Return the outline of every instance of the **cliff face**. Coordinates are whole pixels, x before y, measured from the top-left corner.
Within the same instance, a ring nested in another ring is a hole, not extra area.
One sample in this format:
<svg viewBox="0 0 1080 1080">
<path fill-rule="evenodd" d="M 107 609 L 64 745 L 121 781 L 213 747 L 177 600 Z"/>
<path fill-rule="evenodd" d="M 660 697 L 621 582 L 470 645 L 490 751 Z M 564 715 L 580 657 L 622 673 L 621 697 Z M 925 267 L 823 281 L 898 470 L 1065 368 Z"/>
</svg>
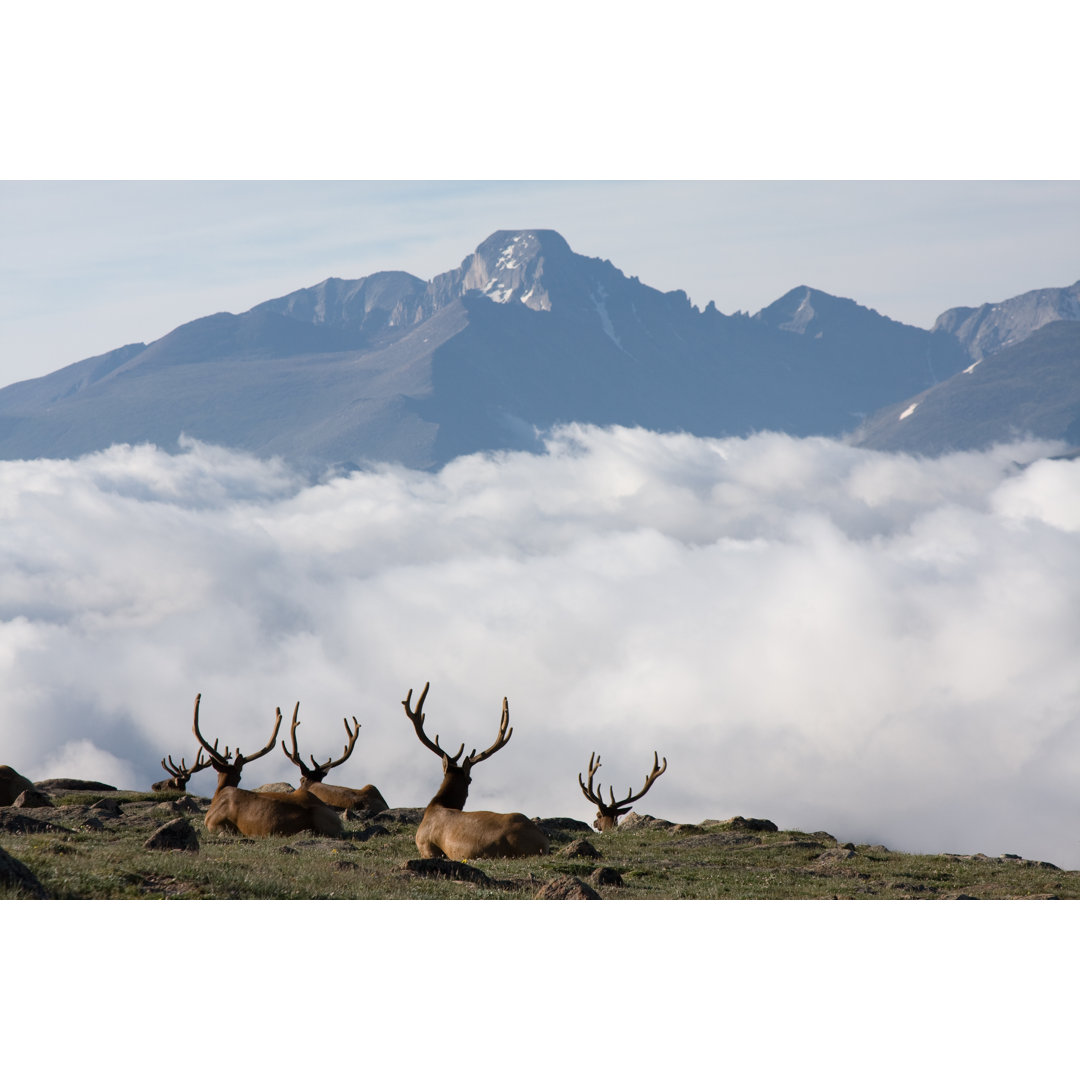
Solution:
<svg viewBox="0 0 1080 1080">
<path fill-rule="evenodd" d="M 1080 321 L 1080 281 L 1068 287 L 1034 290 L 1001 302 L 984 304 L 977 308 L 962 307 L 950 309 L 938 317 L 932 330 L 952 334 L 974 360 L 982 360 L 1006 347 L 1018 344 L 1044 325 L 1059 320 Z"/>
</svg>

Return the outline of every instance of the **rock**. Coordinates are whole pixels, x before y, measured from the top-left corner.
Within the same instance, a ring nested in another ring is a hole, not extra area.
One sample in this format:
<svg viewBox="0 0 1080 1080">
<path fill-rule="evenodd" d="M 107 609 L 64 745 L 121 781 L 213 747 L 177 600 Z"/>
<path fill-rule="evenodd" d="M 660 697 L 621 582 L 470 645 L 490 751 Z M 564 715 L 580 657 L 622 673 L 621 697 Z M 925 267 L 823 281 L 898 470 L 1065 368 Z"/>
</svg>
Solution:
<svg viewBox="0 0 1080 1080">
<path fill-rule="evenodd" d="M 389 823 L 397 823 L 415 825 L 419 825 L 423 818 L 425 808 L 393 808 L 377 813 L 371 821 Z"/>
<path fill-rule="evenodd" d="M 104 798 L 93 803 L 90 808 L 101 818 L 115 818 L 120 816 L 122 812 L 121 805 L 117 799 L 113 798 Z"/>
<path fill-rule="evenodd" d="M 13 833 L 64 832 L 72 832 L 73 830 L 56 822 L 10 811 L 0 811 L 0 830 Z"/>
<path fill-rule="evenodd" d="M 182 850 L 199 851 L 199 842 L 195 829 L 187 818 L 179 817 L 163 824 L 154 832 L 146 842 L 144 846 L 152 850 Z"/>
<path fill-rule="evenodd" d="M 270 793 L 288 793 L 296 790 L 293 785 L 286 782 L 274 782 L 261 785 L 253 790 L 257 792 Z"/>
<path fill-rule="evenodd" d="M 0 767 L 0 806 L 11 806 L 20 794 L 34 787 L 34 783 L 10 766 L 4 765 Z"/>
<path fill-rule="evenodd" d="M 558 855 L 562 857 L 577 857 L 600 858 L 600 852 L 587 840 L 582 839 L 574 842 L 559 851 Z"/>
<path fill-rule="evenodd" d="M 44 888 L 33 873 L 24 864 L 0 847 L 0 883 L 5 886 L 19 889 L 31 899 L 50 899 Z"/>
<path fill-rule="evenodd" d="M 583 821 L 563 817 L 537 818 L 530 819 L 550 837 L 553 832 L 583 832 L 590 833 L 594 831 L 591 825 Z"/>
<path fill-rule="evenodd" d="M 97 791 L 117 791 L 115 786 L 100 782 L 66 778 L 44 780 L 37 782 L 34 786 L 51 794 L 56 791 L 70 791 L 74 790 Z"/>
<path fill-rule="evenodd" d="M 55 805 L 49 795 L 33 787 L 22 791 L 15 799 L 11 805 L 15 807 L 35 808 L 48 807 Z"/>
<path fill-rule="evenodd" d="M 492 884 L 491 880 L 487 874 L 475 867 L 463 862 L 457 862 L 442 858 L 432 858 L 430 859 L 416 859 L 407 861 L 402 868 L 408 872 L 427 877 L 446 878 L 476 884 Z"/>
<path fill-rule="evenodd" d="M 849 846 L 837 847 L 828 849 L 818 856 L 818 861 L 835 861 L 853 858 L 856 854 L 853 847 Z"/>
<path fill-rule="evenodd" d="M 353 835 L 352 839 L 359 841 L 366 841 L 378 836 L 386 836 L 390 835 L 390 831 L 382 825 L 374 824 Z"/>
<path fill-rule="evenodd" d="M 185 795 L 169 804 L 167 804 L 178 812 L 199 813 L 206 809 L 210 800 L 204 800 L 200 802 L 190 795 Z"/>
<path fill-rule="evenodd" d="M 612 886 L 621 887 L 624 883 L 619 871 L 612 867 L 599 867 L 589 877 L 589 881 L 593 884 L 599 886 Z"/>
<path fill-rule="evenodd" d="M 675 823 L 662 819 L 658 819 L 649 815 L 640 815 L 631 810 L 617 825 L 618 829 L 628 831 L 647 828 L 653 829 L 666 828 L 671 828 Z"/>
<path fill-rule="evenodd" d="M 746 831 L 778 832 L 778 828 L 775 823 L 767 819 L 747 818 L 740 816 L 731 818 L 729 823 L 732 827 Z"/>
<path fill-rule="evenodd" d="M 568 875 L 561 875 L 547 881 L 534 896 L 536 900 L 597 900 L 601 899 L 598 893 L 587 883 L 576 877 Z"/>
</svg>

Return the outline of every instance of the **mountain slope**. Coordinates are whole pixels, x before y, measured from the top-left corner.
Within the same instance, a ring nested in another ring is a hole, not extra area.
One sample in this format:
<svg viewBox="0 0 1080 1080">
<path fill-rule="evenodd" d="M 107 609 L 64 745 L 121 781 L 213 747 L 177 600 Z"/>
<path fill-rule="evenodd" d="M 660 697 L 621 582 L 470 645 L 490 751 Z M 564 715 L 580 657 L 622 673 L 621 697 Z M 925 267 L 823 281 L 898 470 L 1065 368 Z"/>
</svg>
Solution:
<svg viewBox="0 0 1080 1080">
<path fill-rule="evenodd" d="M 1026 435 L 1047 439 L 1062 439 L 1073 446 L 1080 445 L 1080 321 L 1056 321 L 1037 329 L 1018 344 L 1003 348 L 931 389 L 880 411 L 853 435 L 853 443 L 875 449 L 936 455 L 954 449 L 977 449 Z"/>
<path fill-rule="evenodd" d="M 768 427 L 801 435 L 847 433 L 865 415 L 961 370 L 970 361 L 954 336 L 904 326 L 847 300 L 802 287 L 752 317 L 694 308 L 682 291 L 663 293 L 628 277 L 606 260 L 578 255 L 552 230 L 496 231 L 455 269 L 426 282 L 405 272 L 381 272 L 353 281 L 334 278 L 259 305 L 240 315 L 220 313 L 190 322 L 148 345 L 134 344 L 0 391 L 0 457 L 73 456 L 123 441 L 174 447 L 181 434 L 317 468 L 371 458 L 430 468 L 468 451 L 537 446 L 536 429 L 571 420 L 687 430 L 702 435 L 743 434 Z"/>
</svg>

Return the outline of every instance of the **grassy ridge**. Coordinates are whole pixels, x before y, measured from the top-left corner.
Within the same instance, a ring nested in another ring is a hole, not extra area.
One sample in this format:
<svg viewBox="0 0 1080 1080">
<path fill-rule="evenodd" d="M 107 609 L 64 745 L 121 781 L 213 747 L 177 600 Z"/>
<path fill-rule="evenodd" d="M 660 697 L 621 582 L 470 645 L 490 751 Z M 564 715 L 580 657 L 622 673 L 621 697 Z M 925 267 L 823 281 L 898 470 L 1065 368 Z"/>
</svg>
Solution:
<svg viewBox="0 0 1080 1080">
<path fill-rule="evenodd" d="M 422 875 L 405 868 L 417 855 L 414 824 L 346 820 L 344 837 L 337 840 L 305 834 L 286 838 L 251 839 L 206 833 L 201 812 L 186 812 L 199 840 L 199 851 L 155 851 L 144 843 L 157 826 L 179 815 L 171 795 L 130 792 L 109 793 L 122 811 L 114 817 L 94 811 L 102 792 L 62 795 L 55 810 L 0 810 L 0 846 L 29 869 L 54 899 L 532 899 L 544 884 L 565 874 L 586 881 L 604 899 L 803 899 L 1080 898 L 1080 873 L 1013 857 L 905 854 L 874 846 L 843 845 L 827 834 L 751 829 L 739 819 L 692 826 L 642 820 L 637 828 L 599 834 L 551 824 L 552 848 L 550 855 L 518 860 L 477 860 L 469 866 L 488 877 L 478 883 Z M 7 832 L 16 814 L 54 827 L 47 832 Z M 622 884 L 600 884 L 589 878 L 602 866 L 615 870 Z M 567 853 L 581 839 L 588 840 L 600 857 Z M 0 898 L 20 898 L 18 887 L 0 884 Z"/>
</svg>

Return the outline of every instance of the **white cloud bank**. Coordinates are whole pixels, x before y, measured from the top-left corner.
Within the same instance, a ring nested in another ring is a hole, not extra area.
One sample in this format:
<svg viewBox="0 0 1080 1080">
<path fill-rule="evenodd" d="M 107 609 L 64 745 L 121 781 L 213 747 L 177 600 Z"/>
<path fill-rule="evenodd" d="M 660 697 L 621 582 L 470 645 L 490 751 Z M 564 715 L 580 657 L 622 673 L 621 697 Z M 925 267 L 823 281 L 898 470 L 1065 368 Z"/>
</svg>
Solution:
<svg viewBox="0 0 1080 1080">
<path fill-rule="evenodd" d="M 275 709 L 301 701 L 300 751 L 323 757 L 341 752 L 344 715 L 363 724 L 354 757 L 330 777 L 340 783 L 376 783 L 392 805 L 423 805 L 442 776 L 437 761 L 418 742 L 398 702 L 430 680 L 427 727 L 447 744 L 484 747 L 495 737 L 502 695 L 509 696 L 514 739 L 477 770 L 469 806 L 593 819 L 576 781 L 594 749 L 604 757 L 600 778 L 621 793 L 642 782 L 656 748 L 670 765 L 638 809 L 685 822 L 741 814 L 907 850 L 1012 853 L 1080 868 L 1080 462 L 1034 460 L 1053 448 L 1031 443 L 925 461 L 778 435 L 722 440 L 573 426 L 556 433 L 546 454 L 461 458 L 434 475 L 389 466 L 313 486 L 284 467 L 190 442 L 175 456 L 147 447 L 119 447 L 75 461 L 0 462 L 0 673 L 6 693 L 0 759 L 35 779 L 68 774 L 144 787 L 161 776 L 160 757 L 193 757 L 192 700 L 201 691 L 203 732 L 251 753 L 268 740 Z M 249 768 L 246 784 L 298 777 L 279 749 Z M 213 774 L 200 773 L 191 787 L 208 794 Z"/>
</svg>

